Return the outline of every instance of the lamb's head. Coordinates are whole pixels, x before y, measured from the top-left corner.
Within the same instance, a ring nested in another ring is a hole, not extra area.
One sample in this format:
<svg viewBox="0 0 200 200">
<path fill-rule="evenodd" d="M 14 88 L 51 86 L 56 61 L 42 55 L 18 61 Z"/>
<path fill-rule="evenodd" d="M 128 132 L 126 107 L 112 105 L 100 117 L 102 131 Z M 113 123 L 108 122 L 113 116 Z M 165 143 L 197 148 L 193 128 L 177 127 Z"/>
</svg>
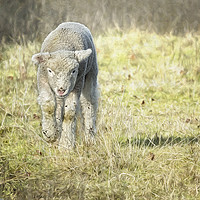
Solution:
<svg viewBox="0 0 200 200">
<path fill-rule="evenodd" d="M 91 48 L 86 50 L 76 51 L 58 51 L 50 53 L 46 52 L 44 53 L 40 53 L 33 55 L 32 60 L 36 65 L 38 65 L 44 69 L 46 74 L 48 78 L 48 82 L 51 88 L 58 97 L 61 98 L 66 97 L 73 89 L 75 85 L 78 73 L 79 65 L 79 63 L 88 58 L 92 52 Z"/>
</svg>

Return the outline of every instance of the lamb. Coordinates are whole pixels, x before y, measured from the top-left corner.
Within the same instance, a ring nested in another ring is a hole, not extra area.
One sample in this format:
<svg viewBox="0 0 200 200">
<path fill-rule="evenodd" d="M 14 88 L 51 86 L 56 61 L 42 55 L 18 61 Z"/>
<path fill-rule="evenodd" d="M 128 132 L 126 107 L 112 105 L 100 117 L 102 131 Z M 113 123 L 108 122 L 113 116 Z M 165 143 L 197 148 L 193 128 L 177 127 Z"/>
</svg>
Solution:
<svg viewBox="0 0 200 200">
<path fill-rule="evenodd" d="M 81 24 L 73 22 L 67 22 L 61 24 L 46 37 L 42 45 L 40 53 L 33 55 L 32 60 L 38 67 L 37 77 L 38 97 L 38 104 L 40 105 L 42 113 L 42 131 L 44 139 L 49 142 L 56 142 L 62 148 L 71 148 L 75 147 L 76 130 L 77 114 L 80 106 L 81 108 L 85 133 L 85 137 L 86 141 L 90 140 L 94 140 L 94 136 L 96 135 L 96 119 L 98 103 L 98 96 L 97 81 L 98 69 L 96 52 L 92 36 L 88 28 Z"/>
</svg>

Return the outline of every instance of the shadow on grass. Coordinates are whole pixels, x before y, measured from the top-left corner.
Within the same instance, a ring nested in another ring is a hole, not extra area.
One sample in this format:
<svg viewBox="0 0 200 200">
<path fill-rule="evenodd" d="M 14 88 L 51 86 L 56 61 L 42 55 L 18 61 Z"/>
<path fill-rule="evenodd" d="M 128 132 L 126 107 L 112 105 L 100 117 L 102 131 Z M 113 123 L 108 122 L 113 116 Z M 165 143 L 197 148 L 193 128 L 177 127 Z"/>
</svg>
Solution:
<svg viewBox="0 0 200 200">
<path fill-rule="evenodd" d="M 131 145 L 140 147 L 143 146 L 153 147 L 156 146 L 162 146 L 171 145 L 169 146 L 178 145 L 191 144 L 198 143 L 200 140 L 200 135 L 199 135 L 196 137 L 190 136 L 186 137 L 182 137 L 168 136 L 169 137 L 158 136 L 156 133 L 151 139 L 150 137 L 144 138 L 135 138 L 127 139 L 126 141 L 122 141 L 121 144 L 121 146 L 126 146 L 131 144 Z"/>
</svg>

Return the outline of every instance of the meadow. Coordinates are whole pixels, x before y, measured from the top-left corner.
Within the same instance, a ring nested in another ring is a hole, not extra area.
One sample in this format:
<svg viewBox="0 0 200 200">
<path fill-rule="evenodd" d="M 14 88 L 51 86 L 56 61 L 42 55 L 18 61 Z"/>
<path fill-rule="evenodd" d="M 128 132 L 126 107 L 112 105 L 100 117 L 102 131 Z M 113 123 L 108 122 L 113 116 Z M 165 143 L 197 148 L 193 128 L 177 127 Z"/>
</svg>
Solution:
<svg viewBox="0 0 200 200">
<path fill-rule="evenodd" d="M 101 199 L 170 200 L 183 199 L 192 200 L 200 199 L 200 146 L 199 142 L 200 122 L 200 34 L 189 33 L 184 36 L 175 36 L 169 33 L 162 35 L 134 29 L 124 32 L 119 29 L 115 31 L 111 30 L 94 38 L 98 56 L 99 72 L 99 89 L 101 94 L 99 102 L 98 123 L 98 131 L 96 144 L 88 146 L 82 143 L 81 138 L 83 133 L 79 128 L 76 149 L 71 151 L 61 152 L 55 147 L 45 142 L 41 134 L 41 116 L 39 107 L 37 103 L 36 74 L 37 68 L 31 62 L 31 56 L 40 50 L 41 42 L 28 42 L 24 45 L 16 43 L 8 44 L 2 42 L 0 48 L 0 170 L 0 198 L 7 199 L 37 199 L 42 200 L 81 199 Z"/>
</svg>

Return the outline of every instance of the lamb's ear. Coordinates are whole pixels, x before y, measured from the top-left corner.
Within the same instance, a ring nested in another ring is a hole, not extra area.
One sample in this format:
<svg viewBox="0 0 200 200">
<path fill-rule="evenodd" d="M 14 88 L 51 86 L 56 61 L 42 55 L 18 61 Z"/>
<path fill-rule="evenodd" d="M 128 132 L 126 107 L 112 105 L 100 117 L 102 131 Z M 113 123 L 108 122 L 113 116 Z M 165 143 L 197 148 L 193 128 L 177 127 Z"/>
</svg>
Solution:
<svg viewBox="0 0 200 200">
<path fill-rule="evenodd" d="M 78 61 L 79 62 L 83 61 L 84 60 L 90 56 L 92 52 L 92 50 L 90 49 L 85 50 L 75 51 L 75 57 Z"/>
<path fill-rule="evenodd" d="M 42 53 L 34 54 L 32 57 L 32 59 L 33 63 L 37 65 L 41 63 L 42 62 L 43 62 L 51 57 L 50 53 L 48 52 L 44 52 L 46 53 Z"/>
</svg>

